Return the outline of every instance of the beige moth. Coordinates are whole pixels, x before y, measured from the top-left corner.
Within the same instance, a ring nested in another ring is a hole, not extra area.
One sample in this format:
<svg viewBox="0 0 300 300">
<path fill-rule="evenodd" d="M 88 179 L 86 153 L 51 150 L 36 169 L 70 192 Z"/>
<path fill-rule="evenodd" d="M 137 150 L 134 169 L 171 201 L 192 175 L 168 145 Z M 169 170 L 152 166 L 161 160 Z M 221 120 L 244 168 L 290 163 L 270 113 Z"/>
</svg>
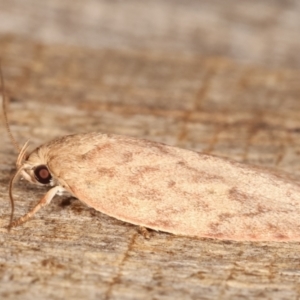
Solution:
<svg viewBox="0 0 300 300">
<path fill-rule="evenodd" d="M 266 170 L 235 162 L 227 159 L 195 152 L 137 138 L 93 132 L 60 137 L 42 145 L 27 154 L 27 144 L 20 151 L 16 164 L 17 170 L 10 182 L 9 190 L 12 208 L 10 228 L 22 224 L 35 214 L 40 208 L 50 203 L 55 195 L 67 192 L 94 209 L 117 219 L 140 226 L 179 235 L 243 241 L 300 241 L 300 187 L 299 183 Z M 32 183 L 49 186 L 49 190 L 33 209 L 24 216 L 13 221 L 14 205 L 12 191 L 13 184 L 20 176 Z M 7 118 L 3 79 L 1 73 L 3 106 L 7 129 L 14 144 L 18 147 L 10 131 Z"/>
</svg>

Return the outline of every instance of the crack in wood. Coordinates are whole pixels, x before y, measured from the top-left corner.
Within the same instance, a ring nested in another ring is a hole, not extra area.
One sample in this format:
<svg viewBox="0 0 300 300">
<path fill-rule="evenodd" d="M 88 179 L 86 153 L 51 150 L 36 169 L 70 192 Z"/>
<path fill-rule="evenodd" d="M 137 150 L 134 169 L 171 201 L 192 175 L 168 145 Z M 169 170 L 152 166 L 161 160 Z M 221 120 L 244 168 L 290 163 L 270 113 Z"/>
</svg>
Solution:
<svg viewBox="0 0 300 300">
<path fill-rule="evenodd" d="M 117 273 L 112 280 L 108 287 L 103 299 L 105 300 L 109 300 L 112 294 L 114 286 L 119 282 L 122 275 L 123 268 L 129 256 L 130 251 L 131 251 L 134 244 L 135 244 L 135 240 L 139 233 L 137 232 L 135 232 L 132 236 L 128 244 L 128 247 L 123 256 L 119 264 L 118 272 Z"/>
</svg>

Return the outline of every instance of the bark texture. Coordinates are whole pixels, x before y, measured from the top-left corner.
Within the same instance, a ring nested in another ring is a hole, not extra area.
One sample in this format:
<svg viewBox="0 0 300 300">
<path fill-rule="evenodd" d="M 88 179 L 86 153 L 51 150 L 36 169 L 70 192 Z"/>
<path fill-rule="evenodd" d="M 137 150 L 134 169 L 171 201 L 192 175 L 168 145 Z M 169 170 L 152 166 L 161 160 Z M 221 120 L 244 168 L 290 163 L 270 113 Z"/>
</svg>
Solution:
<svg viewBox="0 0 300 300">
<path fill-rule="evenodd" d="M 145 2 L 136 0 L 120 1 L 42 1 L 0 0 L 0 54 L 8 95 L 11 99 L 9 115 L 13 132 L 20 145 L 29 139 L 32 148 L 61 135 L 93 131 L 134 136 L 233 159 L 290 173 L 296 179 L 300 173 L 300 84 L 300 12 L 299 1 L 237 1 L 156 0 Z M 70 197 L 57 197 L 30 221 L 8 232 L 5 227 L 9 220 L 8 182 L 15 168 L 16 153 L 2 125 L 0 152 L 0 298 L 7 299 L 152 299 L 298 299 L 300 295 L 299 242 L 280 243 L 272 242 L 232 242 L 191 238 L 151 231 L 151 239 L 145 239 L 137 227 L 106 216 Z M 25 214 L 45 193 L 46 189 L 21 181 L 14 188 L 16 217 Z"/>
</svg>

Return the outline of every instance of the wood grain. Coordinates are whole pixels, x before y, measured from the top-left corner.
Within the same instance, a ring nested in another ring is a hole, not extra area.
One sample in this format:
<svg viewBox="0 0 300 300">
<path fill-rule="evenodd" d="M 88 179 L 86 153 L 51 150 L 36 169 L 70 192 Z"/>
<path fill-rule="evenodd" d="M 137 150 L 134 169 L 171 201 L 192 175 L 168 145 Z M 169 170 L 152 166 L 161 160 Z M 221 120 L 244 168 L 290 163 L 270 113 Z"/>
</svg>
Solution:
<svg viewBox="0 0 300 300">
<path fill-rule="evenodd" d="M 296 178 L 300 173 L 299 163 L 300 147 L 300 102 L 299 39 L 295 38 L 299 32 L 299 5 L 297 1 L 243 1 L 244 5 L 237 5 L 237 1 L 195 1 L 152 1 L 146 4 L 136 1 L 91 1 L 80 2 L 68 1 L 30 1 L 25 5 L 17 1 L 0 1 L 0 53 L 8 94 L 11 100 L 9 113 L 13 131 L 20 145 L 29 139 L 32 148 L 61 135 L 78 132 L 97 131 L 135 136 L 208 153 L 229 157 L 238 161 L 268 167 L 287 172 Z M 75 199 L 58 197 L 32 220 L 8 233 L 4 226 L 8 225 L 10 210 L 7 187 L 17 156 L 2 126 L 0 130 L 1 137 L 0 158 L 0 227 L 0 294 L 3 299 L 29 299 L 33 297 L 50 299 L 298 299 L 300 291 L 299 243 L 271 243 L 225 242 L 206 239 L 193 239 L 153 231 L 150 240 L 145 240 L 136 227 L 108 217 L 85 206 Z M 13 189 L 16 200 L 16 215 L 21 216 L 44 195 L 45 189 L 33 186 L 22 181 Z"/>
</svg>

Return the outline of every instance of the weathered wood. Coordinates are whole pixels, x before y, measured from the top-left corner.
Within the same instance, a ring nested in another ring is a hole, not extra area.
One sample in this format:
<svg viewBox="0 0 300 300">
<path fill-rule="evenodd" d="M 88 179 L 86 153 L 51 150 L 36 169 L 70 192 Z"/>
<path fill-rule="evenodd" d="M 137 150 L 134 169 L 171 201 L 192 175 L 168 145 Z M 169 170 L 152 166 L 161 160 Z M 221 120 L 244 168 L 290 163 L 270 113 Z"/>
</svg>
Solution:
<svg viewBox="0 0 300 300">
<path fill-rule="evenodd" d="M 221 51 L 222 57 L 196 55 L 192 43 L 188 45 L 174 34 L 166 34 L 150 47 L 150 41 L 134 39 L 139 27 L 133 27 L 132 35 L 126 38 L 126 32 L 131 32 L 129 24 L 122 33 L 116 34 L 118 43 L 107 42 L 106 50 L 100 42 L 90 49 L 81 43 L 66 46 L 55 31 L 46 44 L 36 32 L 32 34 L 38 41 L 30 40 L 25 25 L 9 35 L 4 34 L 4 24 L 11 18 L 17 22 L 21 4 L 15 1 L 10 4 L 0 1 L 0 15 L 10 6 L 16 11 L 7 10 L 8 16 L 0 27 L 0 52 L 7 88 L 11 101 L 9 114 L 14 134 L 21 144 L 30 139 L 30 146 L 34 147 L 57 136 L 75 132 L 98 131 L 136 136 L 209 153 L 225 156 L 247 163 L 261 165 L 290 173 L 295 177 L 299 176 L 300 132 L 300 71 L 287 69 L 292 64 L 279 58 L 272 52 L 266 62 L 267 50 L 260 56 L 249 58 L 251 65 L 242 65 L 236 60 L 228 60 L 228 51 Z M 245 298 L 266 299 L 298 299 L 300 286 L 299 243 L 243 243 L 181 237 L 152 231 L 150 240 L 146 240 L 135 226 L 110 218 L 85 206 L 76 199 L 57 197 L 30 221 L 8 233 L 4 226 L 8 225 L 10 210 L 7 187 L 8 181 L 13 171 L 16 154 L 2 126 L 0 130 L 1 137 L 0 158 L 0 242 L 0 297 L 4 299 L 30 299 L 34 297 L 48 299 L 237 299 Z M 16 217 L 24 214 L 45 193 L 45 189 L 21 182 L 14 187 Z M 174 10 L 168 11 L 167 1 L 156 1 L 156 11 L 151 0 L 152 17 L 162 9 L 165 16 L 173 16 L 173 11 L 182 8 L 183 13 L 176 24 L 186 24 L 185 31 L 193 34 L 188 25 L 190 19 L 182 17 L 187 11 L 192 15 L 196 1 L 174 2 Z M 290 10 L 280 1 L 262 1 L 262 6 L 273 5 L 269 18 Z M 126 6 L 123 17 L 127 20 L 136 15 L 136 1 L 129 1 L 133 7 Z M 100 2 L 106 12 L 115 7 L 123 8 L 121 2 Z M 38 8 L 32 5 L 24 15 L 27 24 L 39 25 L 27 20 Z M 295 56 L 289 41 L 282 45 L 291 60 Z M 260 61 L 285 67 L 278 69 L 269 69 L 257 65 Z M 273 34 L 277 29 L 289 34 L 285 26 L 278 28 L 271 24 L 267 32 Z M 220 15 L 226 15 L 225 1 L 214 1 L 220 8 Z M 80 21 L 73 16 L 68 28 L 80 28 Z M 66 12 L 79 9 L 70 2 L 65 6 Z M 254 12 L 256 5 L 251 1 L 244 1 Z M 127 48 L 117 49 L 122 37 Z M 202 45 L 207 45 L 211 42 L 205 34 Z M 63 26 L 64 14 L 59 17 L 59 26 Z M 298 27 L 299 18 L 292 23 L 291 28 Z M 204 7 L 210 7 L 209 1 L 200 1 Z M 246 22 L 245 12 L 241 16 L 240 22 Z M 289 1 L 290 7 L 298 5 L 296 1 Z M 46 15 L 46 9 L 40 7 L 41 15 Z M 147 37 L 145 24 L 140 29 Z M 97 33 L 105 35 L 105 27 Z M 163 33 L 164 24 L 157 24 Z M 94 34 L 86 40 L 92 43 Z M 212 49 L 217 49 L 218 44 L 216 40 Z M 221 28 L 221 20 L 214 29 Z M 133 50 L 134 43 L 139 43 L 137 48 Z M 193 22 L 200 22 L 195 15 Z M 261 40 L 258 45 L 269 42 Z M 139 3 L 142 12 L 146 9 Z M 300 42 L 295 40 L 296 49 Z M 233 26 L 240 24 L 233 20 Z M 296 61 L 293 68 L 299 68 Z M 232 6 L 237 1 L 229 1 Z M 86 17 L 81 22 L 89 22 Z"/>
</svg>

